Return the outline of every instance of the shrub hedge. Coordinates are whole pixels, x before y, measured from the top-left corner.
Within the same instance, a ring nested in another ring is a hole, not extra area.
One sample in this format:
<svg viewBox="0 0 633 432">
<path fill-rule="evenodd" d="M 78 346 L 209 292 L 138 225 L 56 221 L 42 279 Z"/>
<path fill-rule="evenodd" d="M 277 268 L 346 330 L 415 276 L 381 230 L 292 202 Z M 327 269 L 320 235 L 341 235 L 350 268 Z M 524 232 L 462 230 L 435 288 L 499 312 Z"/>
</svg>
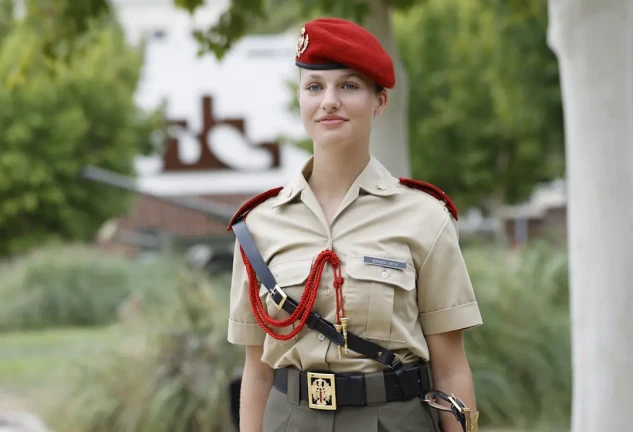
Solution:
<svg viewBox="0 0 633 432">
<path fill-rule="evenodd" d="M 133 292 L 147 297 L 148 301 L 155 300 L 174 287 L 177 261 L 165 257 L 158 262 L 147 264 L 129 260 L 124 257 L 82 246 L 49 246 L 4 264 L 0 271 L 0 331 L 45 329 L 50 328 L 106 325 L 116 321 L 118 308 Z"/>
</svg>

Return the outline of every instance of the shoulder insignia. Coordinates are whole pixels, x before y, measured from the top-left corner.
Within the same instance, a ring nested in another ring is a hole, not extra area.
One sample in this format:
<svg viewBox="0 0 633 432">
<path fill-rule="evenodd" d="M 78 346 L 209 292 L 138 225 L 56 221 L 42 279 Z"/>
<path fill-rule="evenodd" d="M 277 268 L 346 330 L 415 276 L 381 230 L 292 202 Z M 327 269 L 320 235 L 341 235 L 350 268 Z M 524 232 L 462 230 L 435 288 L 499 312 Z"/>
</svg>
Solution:
<svg viewBox="0 0 633 432">
<path fill-rule="evenodd" d="M 233 224 L 240 218 L 245 217 L 249 212 L 262 203 L 273 197 L 277 196 L 284 187 L 279 187 L 267 191 L 261 194 L 254 197 L 241 206 L 230 221 L 228 226 L 227 231 L 231 231 Z"/>
<path fill-rule="evenodd" d="M 458 213 L 456 208 L 454 204 L 448 196 L 440 189 L 432 184 L 416 180 L 405 178 L 399 178 L 400 183 L 409 187 L 420 190 L 427 193 L 440 201 L 444 202 L 446 206 L 450 213 L 454 216 L 455 220 L 458 220 Z"/>
</svg>

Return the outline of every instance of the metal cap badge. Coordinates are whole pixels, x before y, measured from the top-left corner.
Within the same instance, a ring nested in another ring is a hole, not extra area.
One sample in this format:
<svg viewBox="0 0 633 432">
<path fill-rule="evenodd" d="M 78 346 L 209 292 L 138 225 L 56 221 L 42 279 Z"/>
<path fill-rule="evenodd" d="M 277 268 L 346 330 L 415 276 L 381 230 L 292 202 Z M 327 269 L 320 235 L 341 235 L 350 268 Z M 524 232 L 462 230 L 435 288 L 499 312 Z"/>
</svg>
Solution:
<svg viewBox="0 0 633 432">
<path fill-rule="evenodd" d="M 309 43 L 309 36 L 310 35 L 306 34 L 305 25 L 301 30 L 300 36 L 297 41 L 296 52 L 296 56 L 299 57 L 305 52 Z"/>
</svg>

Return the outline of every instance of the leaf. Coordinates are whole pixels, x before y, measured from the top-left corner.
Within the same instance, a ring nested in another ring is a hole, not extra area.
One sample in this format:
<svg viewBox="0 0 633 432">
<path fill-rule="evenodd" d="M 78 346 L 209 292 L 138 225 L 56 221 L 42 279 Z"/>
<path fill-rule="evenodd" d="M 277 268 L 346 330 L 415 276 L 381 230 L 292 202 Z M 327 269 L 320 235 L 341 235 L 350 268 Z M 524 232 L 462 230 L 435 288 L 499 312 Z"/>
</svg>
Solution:
<svg viewBox="0 0 633 432">
<path fill-rule="evenodd" d="M 186 10 L 191 14 L 192 14 L 196 11 L 195 10 L 204 5 L 204 0 L 174 0 L 174 4 L 178 7 L 182 8 Z"/>
</svg>

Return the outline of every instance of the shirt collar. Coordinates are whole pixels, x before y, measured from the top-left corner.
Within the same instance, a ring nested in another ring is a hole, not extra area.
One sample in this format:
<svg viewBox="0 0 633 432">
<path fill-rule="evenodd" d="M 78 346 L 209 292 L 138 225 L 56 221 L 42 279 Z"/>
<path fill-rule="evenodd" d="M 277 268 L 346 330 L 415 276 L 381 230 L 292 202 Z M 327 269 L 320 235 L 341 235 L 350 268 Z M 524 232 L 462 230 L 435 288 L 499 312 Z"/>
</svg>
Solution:
<svg viewBox="0 0 633 432">
<path fill-rule="evenodd" d="M 359 188 L 372 195 L 384 197 L 399 194 L 399 191 L 395 180 L 389 171 L 373 156 L 371 156 L 370 161 L 355 181 L 353 186 L 358 186 Z"/>
<path fill-rule="evenodd" d="M 369 162 L 354 182 L 350 188 L 360 188 L 367 193 L 373 195 L 383 197 L 392 196 L 400 193 L 396 181 L 385 167 L 372 155 Z M 313 156 L 311 156 L 294 179 L 289 182 L 279 194 L 277 202 L 274 203 L 273 208 L 286 204 L 292 201 L 300 192 L 308 187 L 307 179 L 311 176 L 313 167 Z"/>
</svg>

